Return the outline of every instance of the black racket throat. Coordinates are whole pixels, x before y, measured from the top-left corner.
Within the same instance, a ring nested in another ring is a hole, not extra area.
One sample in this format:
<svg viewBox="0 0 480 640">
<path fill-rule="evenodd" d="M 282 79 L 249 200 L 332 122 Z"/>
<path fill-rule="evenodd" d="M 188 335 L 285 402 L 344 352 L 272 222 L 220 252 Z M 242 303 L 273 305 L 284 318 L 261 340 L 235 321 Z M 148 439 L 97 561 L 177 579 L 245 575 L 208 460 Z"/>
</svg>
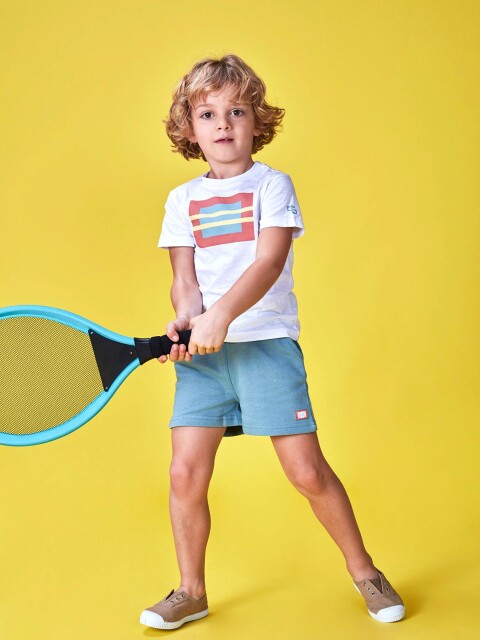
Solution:
<svg viewBox="0 0 480 640">
<path fill-rule="evenodd" d="M 105 391 L 109 390 L 112 384 L 122 371 L 138 358 L 141 365 L 150 360 L 169 354 L 174 342 L 165 335 L 148 338 L 134 338 L 135 346 L 121 343 L 103 336 L 89 328 L 89 335 L 103 386 Z M 179 343 L 188 345 L 191 331 L 181 331 Z"/>
</svg>

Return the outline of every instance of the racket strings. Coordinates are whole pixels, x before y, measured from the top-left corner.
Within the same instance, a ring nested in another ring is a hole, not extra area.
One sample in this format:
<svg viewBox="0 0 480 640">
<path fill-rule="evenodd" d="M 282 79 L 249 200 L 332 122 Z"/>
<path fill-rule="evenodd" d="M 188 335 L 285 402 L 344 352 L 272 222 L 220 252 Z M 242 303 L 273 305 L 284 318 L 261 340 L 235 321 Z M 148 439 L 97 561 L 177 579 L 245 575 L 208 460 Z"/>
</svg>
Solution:
<svg viewBox="0 0 480 640">
<path fill-rule="evenodd" d="M 0 319 L 0 431 L 9 434 L 21 435 L 37 433 L 57 426 L 76 416 L 104 391 L 88 334 L 56 321 L 34 316 L 15 316 Z"/>
</svg>

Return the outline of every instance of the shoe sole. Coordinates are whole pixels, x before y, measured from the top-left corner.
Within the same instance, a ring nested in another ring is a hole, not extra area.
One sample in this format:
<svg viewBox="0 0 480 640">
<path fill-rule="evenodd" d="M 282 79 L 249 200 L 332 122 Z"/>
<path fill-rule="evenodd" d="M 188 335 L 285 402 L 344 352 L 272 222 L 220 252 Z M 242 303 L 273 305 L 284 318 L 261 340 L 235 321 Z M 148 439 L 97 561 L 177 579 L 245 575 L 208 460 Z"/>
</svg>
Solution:
<svg viewBox="0 0 480 640">
<path fill-rule="evenodd" d="M 396 605 L 382 609 L 376 614 L 367 608 L 368 612 L 372 618 L 378 621 L 383 622 L 389 623 L 398 621 L 404 618 L 405 614 L 405 607 L 402 605 Z M 355 589 L 362 595 L 358 587 L 354 584 Z"/>
<path fill-rule="evenodd" d="M 170 630 L 178 628 L 184 624 L 184 623 L 200 619 L 208 615 L 208 609 L 203 611 L 186 617 L 178 621 L 172 622 L 166 622 L 160 615 L 148 610 L 143 611 L 140 616 L 140 622 L 145 625 L 153 628 Z"/>
</svg>

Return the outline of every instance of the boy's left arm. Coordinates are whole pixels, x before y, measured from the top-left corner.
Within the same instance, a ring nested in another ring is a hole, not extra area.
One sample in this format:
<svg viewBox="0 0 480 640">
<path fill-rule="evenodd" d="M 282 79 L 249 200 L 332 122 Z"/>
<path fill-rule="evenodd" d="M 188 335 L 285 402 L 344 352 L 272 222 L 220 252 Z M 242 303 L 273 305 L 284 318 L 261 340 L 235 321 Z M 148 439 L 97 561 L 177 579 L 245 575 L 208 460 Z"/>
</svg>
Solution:
<svg viewBox="0 0 480 640">
<path fill-rule="evenodd" d="M 219 351 L 228 332 L 228 328 L 232 321 L 259 301 L 275 283 L 282 271 L 288 255 L 292 241 L 293 227 L 267 227 L 260 230 L 257 245 L 256 259 L 245 271 L 228 291 L 213 305 L 206 312 L 191 319 L 192 335 L 189 346 L 189 351 L 192 355 L 196 353 L 203 354 Z"/>
</svg>

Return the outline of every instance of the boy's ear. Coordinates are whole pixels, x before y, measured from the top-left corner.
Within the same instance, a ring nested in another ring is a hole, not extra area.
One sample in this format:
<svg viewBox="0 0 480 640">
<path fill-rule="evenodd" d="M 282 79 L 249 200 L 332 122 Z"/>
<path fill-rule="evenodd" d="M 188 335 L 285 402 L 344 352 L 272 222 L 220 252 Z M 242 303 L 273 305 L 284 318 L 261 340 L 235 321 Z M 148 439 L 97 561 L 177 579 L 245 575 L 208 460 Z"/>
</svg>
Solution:
<svg viewBox="0 0 480 640">
<path fill-rule="evenodd" d="M 185 133 L 185 137 L 192 143 L 197 143 L 197 140 L 193 133 L 192 127 L 190 126 L 186 129 Z"/>
</svg>

